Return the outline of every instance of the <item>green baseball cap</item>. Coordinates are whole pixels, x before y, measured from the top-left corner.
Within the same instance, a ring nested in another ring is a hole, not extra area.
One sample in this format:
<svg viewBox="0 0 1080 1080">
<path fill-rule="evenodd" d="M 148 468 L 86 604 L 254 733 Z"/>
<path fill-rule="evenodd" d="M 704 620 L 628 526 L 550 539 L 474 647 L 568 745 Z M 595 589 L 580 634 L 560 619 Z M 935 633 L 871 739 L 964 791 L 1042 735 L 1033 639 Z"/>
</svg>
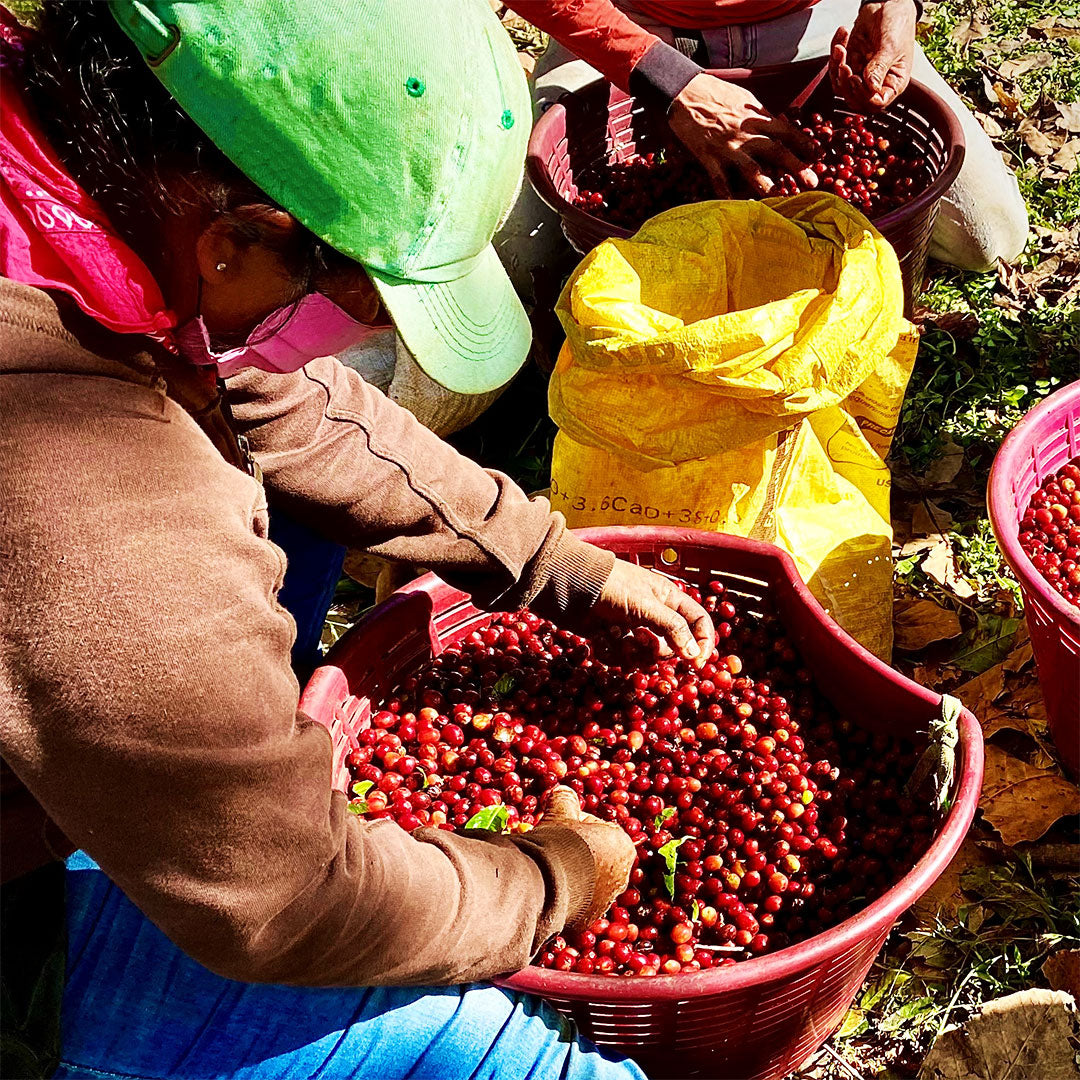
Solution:
<svg viewBox="0 0 1080 1080">
<path fill-rule="evenodd" d="M 417 0 L 112 0 L 113 15 L 180 106 L 252 181 L 320 238 L 366 267 L 404 341 L 426 373 L 445 387 L 463 393 L 483 393 L 503 385 L 524 362 L 532 339 L 529 321 L 490 243 L 495 230 L 517 195 L 531 120 L 531 104 L 525 78 L 507 35 L 486 0 L 458 0 L 446 5 Z"/>
</svg>

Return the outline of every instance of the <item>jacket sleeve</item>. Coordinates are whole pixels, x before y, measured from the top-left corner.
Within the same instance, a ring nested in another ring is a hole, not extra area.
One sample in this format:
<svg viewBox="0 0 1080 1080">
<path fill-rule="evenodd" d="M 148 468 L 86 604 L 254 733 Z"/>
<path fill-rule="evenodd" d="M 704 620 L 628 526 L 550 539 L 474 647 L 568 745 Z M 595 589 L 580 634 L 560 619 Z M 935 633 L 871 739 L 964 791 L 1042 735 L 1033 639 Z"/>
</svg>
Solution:
<svg viewBox="0 0 1080 1080">
<path fill-rule="evenodd" d="M 611 0 L 509 0 L 507 6 L 539 29 L 545 32 L 578 57 L 588 63 L 621 89 L 628 90 L 630 74 L 641 59 L 660 39 L 642 28 L 617 8 Z"/>
<path fill-rule="evenodd" d="M 543 497 L 530 500 L 506 475 L 481 468 L 422 426 L 408 411 L 392 402 L 345 365 L 324 357 L 287 376 L 248 370 L 228 380 L 228 399 L 237 431 L 247 437 L 275 502 L 330 538 L 392 560 L 430 568 L 452 584 L 470 593 L 481 607 L 508 610 L 527 605 L 549 617 L 587 612 L 600 592 L 613 564 L 613 556 L 575 538 Z"/>
<path fill-rule="evenodd" d="M 675 98 L 702 68 L 678 50 L 638 25 L 610 0 L 509 0 L 507 6 L 548 34 L 566 48 L 598 70 L 612 83 L 653 107 L 666 113 Z"/>
<path fill-rule="evenodd" d="M 71 841 L 86 850 L 144 913 L 191 956 L 224 977 L 309 985 L 446 984 L 479 979 L 522 967 L 544 939 L 585 908 L 591 896 L 595 863 L 585 842 L 564 828 L 539 829 L 519 840 L 422 830 L 410 836 L 389 821 L 366 823 L 348 812 L 345 796 L 331 791 L 331 745 L 324 729 L 297 716 L 298 686 L 288 664 L 294 624 L 275 599 L 284 568 L 279 550 L 266 539 L 266 514 L 261 485 L 224 462 L 185 413 L 155 390 L 129 386 L 118 396 L 115 379 L 50 379 L 50 393 L 7 404 L 0 453 L 0 554 L 0 605 L 0 698 L 4 758 Z"/>
</svg>

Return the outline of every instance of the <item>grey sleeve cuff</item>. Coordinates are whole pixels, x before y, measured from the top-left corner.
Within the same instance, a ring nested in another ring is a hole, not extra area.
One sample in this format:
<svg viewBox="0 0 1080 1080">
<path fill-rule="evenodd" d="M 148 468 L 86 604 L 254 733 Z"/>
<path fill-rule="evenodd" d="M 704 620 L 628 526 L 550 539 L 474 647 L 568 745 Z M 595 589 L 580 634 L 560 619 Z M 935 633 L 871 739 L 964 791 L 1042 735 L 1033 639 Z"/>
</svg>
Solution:
<svg viewBox="0 0 1080 1080">
<path fill-rule="evenodd" d="M 615 557 L 611 552 L 598 548 L 579 539 L 568 530 L 564 530 L 554 544 L 544 570 L 545 578 L 543 586 L 530 599 L 529 606 L 535 613 L 558 623 L 562 617 L 580 618 L 588 612 L 599 597 L 615 563 Z"/>
<path fill-rule="evenodd" d="M 651 47 L 637 63 L 630 75 L 629 88 L 632 95 L 648 107 L 662 110 L 666 113 L 674 100 L 690 81 L 703 70 L 699 65 L 672 46 L 660 41 Z"/>
</svg>

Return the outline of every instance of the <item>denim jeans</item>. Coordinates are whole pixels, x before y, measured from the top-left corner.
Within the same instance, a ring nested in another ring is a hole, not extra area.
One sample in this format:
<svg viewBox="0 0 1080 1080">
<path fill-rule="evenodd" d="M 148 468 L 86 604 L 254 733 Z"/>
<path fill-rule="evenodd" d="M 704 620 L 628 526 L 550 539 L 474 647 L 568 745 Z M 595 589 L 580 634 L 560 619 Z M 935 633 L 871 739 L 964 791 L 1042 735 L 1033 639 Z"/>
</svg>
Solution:
<svg viewBox="0 0 1080 1080">
<path fill-rule="evenodd" d="M 296 519 L 270 506 L 269 538 L 286 552 L 286 574 L 277 600 L 289 611 L 297 624 L 297 636 L 292 653 L 292 664 L 302 684 L 321 661 L 320 644 L 324 623 L 342 572 L 346 548 L 325 538 Z"/>
<path fill-rule="evenodd" d="M 185 955 L 151 924 L 84 853 L 75 853 L 67 863 L 68 976 L 64 994 L 62 1062 L 56 1077 L 86 1080 L 353 1080 L 645 1080 L 634 1063 L 615 1059 L 577 1038 L 572 1025 L 543 1002 L 493 987 L 314 989 L 240 983 L 216 976 Z"/>
</svg>

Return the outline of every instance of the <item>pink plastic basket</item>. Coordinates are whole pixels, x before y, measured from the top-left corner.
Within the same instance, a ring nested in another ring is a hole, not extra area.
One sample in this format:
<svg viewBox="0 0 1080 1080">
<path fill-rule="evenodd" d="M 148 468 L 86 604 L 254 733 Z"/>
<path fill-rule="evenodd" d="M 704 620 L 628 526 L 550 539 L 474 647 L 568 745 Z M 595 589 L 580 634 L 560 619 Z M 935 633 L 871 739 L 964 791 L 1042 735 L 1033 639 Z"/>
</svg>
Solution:
<svg viewBox="0 0 1080 1080">
<path fill-rule="evenodd" d="M 991 523 L 1003 555 L 1021 585 L 1030 637 L 1048 715 L 1050 732 L 1066 766 L 1075 775 L 1080 772 L 1080 614 L 1041 576 L 1019 544 L 1019 523 L 1035 490 L 1060 467 L 1080 455 L 1080 380 L 1056 392 L 1028 413 L 1004 441 L 994 461 L 989 480 L 988 503 Z"/>
<path fill-rule="evenodd" d="M 504 986 L 541 996 L 575 1019 L 586 1037 L 634 1057 L 652 1077 L 699 1075 L 744 1080 L 778 1080 L 800 1066 L 828 1037 L 845 1014 L 896 919 L 941 875 L 962 842 L 976 809 L 982 776 L 982 741 L 978 721 L 965 709 L 961 717 L 957 784 L 953 804 L 928 851 L 894 887 L 853 918 L 800 944 L 723 969 L 650 979 L 623 979 L 565 973 L 531 967 L 503 981 Z M 826 614 L 801 581 L 789 556 L 770 545 L 718 534 L 677 529 L 610 527 L 580 531 L 580 536 L 631 560 L 700 584 L 718 576 L 752 613 L 767 599 L 774 605 L 824 692 L 843 716 L 874 731 L 907 734 L 924 731 L 941 698 L 890 669 L 850 638 Z M 307 714 L 364 726 L 373 705 L 405 675 L 488 619 L 466 596 L 429 574 L 399 592 L 341 640 L 309 683 L 300 705 Z"/>
<path fill-rule="evenodd" d="M 527 157 L 527 175 L 541 199 L 560 214 L 564 233 L 575 249 L 584 254 L 608 237 L 630 237 L 634 231 L 609 222 L 572 204 L 581 187 L 594 187 L 607 164 L 631 160 L 644 153 L 658 150 L 672 138 L 663 117 L 643 109 L 633 97 L 603 81 L 564 95 L 539 118 L 531 134 Z M 929 244 L 941 197 L 953 183 L 964 161 L 964 134 L 957 118 L 934 92 L 914 79 L 902 97 L 882 115 L 872 118 L 872 125 L 884 135 L 907 142 L 927 163 L 927 187 L 906 204 L 875 219 L 873 223 L 894 248 L 900 264 L 908 310 L 921 291 Z M 783 109 L 820 68 L 822 60 L 808 60 L 770 68 L 717 70 L 716 75 L 748 87 L 768 108 Z M 840 116 L 850 113 L 825 80 L 810 97 L 807 109 Z"/>
</svg>

